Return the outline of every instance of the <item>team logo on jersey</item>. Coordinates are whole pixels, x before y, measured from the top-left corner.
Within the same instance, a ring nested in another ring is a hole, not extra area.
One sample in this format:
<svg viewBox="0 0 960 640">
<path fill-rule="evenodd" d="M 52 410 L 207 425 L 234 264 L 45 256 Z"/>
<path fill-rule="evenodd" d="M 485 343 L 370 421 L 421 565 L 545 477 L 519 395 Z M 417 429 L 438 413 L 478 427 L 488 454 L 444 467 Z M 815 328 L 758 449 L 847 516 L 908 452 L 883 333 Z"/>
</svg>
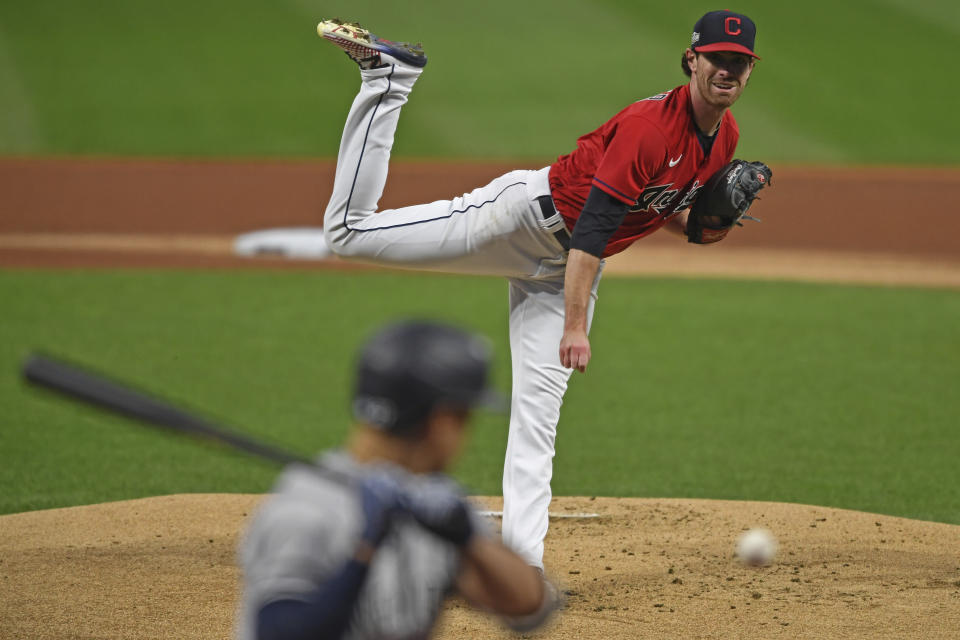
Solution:
<svg viewBox="0 0 960 640">
<path fill-rule="evenodd" d="M 634 207 L 630 209 L 631 213 L 653 212 L 661 216 L 668 217 L 691 206 L 703 186 L 699 180 L 695 180 L 681 201 L 664 214 L 664 210 L 668 208 L 679 193 L 681 189 L 670 189 L 673 183 L 648 187 L 642 192 Z"/>
<path fill-rule="evenodd" d="M 695 180 L 689 191 L 675 208 L 675 211 L 681 211 L 690 207 L 695 200 L 699 191 L 705 186 L 701 184 L 699 180 Z"/>
<path fill-rule="evenodd" d="M 679 189 L 669 189 L 674 183 L 667 183 L 667 184 L 648 187 L 642 192 L 635 205 L 631 210 L 632 213 L 645 212 L 654 212 L 659 215 L 663 215 L 663 209 L 667 207 L 679 192 Z"/>
</svg>

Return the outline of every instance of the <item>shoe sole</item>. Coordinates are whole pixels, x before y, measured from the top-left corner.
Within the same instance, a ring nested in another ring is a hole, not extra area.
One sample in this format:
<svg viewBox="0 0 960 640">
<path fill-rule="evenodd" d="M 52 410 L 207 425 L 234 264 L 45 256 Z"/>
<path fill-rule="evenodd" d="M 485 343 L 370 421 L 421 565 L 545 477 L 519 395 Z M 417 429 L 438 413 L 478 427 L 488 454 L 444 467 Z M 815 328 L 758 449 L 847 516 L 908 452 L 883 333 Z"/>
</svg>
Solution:
<svg viewBox="0 0 960 640">
<path fill-rule="evenodd" d="M 422 49 L 418 46 L 386 40 L 378 37 L 358 25 L 344 23 L 332 20 L 326 20 L 319 23 L 317 27 L 318 35 L 332 42 L 345 51 L 356 60 L 367 58 L 378 53 L 384 53 L 400 61 L 415 67 L 424 67 L 428 61 Z"/>
</svg>

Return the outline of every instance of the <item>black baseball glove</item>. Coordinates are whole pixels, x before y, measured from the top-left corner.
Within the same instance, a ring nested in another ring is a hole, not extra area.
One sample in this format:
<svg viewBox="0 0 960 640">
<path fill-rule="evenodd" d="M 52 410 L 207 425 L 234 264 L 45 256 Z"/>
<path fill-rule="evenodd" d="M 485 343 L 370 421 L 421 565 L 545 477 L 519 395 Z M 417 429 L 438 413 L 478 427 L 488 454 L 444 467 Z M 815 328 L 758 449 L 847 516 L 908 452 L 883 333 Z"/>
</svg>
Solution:
<svg viewBox="0 0 960 640">
<path fill-rule="evenodd" d="M 713 243 L 723 239 L 734 225 L 741 225 L 740 220 L 744 218 L 756 220 L 745 214 L 760 190 L 769 184 L 772 177 L 772 171 L 763 162 L 751 162 L 735 159 L 714 174 L 703 187 L 691 208 L 687 218 L 686 233 L 689 242 L 701 244 Z"/>
</svg>

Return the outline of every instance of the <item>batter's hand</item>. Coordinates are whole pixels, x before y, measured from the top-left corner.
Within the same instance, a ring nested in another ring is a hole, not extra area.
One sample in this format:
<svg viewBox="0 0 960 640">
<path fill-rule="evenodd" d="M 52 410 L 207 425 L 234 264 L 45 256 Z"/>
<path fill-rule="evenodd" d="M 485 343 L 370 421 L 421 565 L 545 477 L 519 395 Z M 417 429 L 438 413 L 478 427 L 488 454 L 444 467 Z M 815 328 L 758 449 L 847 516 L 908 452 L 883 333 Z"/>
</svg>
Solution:
<svg viewBox="0 0 960 640">
<path fill-rule="evenodd" d="M 436 535 L 458 546 L 465 546 L 476 532 L 471 518 L 470 509 L 463 496 L 460 487 L 448 476 L 439 473 L 420 478 L 417 482 L 409 484 L 401 500 L 401 504 L 422 526 Z"/>
<path fill-rule="evenodd" d="M 364 475 L 356 485 L 360 495 L 360 502 L 364 518 L 363 528 L 361 532 L 361 541 L 371 548 L 376 548 L 384 538 L 389 530 L 393 516 L 399 507 L 401 489 L 395 475 L 383 469 L 373 469 Z"/>
<path fill-rule="evenodd" d="M 566 330 L 560 344 L 559 353 L 561 365 L 567 368 L 572 368 L 582 373 L 584 372 L 591 357 L 591 352 L 589 340 L 585 331 L 575 330 Z"/>
</svg>

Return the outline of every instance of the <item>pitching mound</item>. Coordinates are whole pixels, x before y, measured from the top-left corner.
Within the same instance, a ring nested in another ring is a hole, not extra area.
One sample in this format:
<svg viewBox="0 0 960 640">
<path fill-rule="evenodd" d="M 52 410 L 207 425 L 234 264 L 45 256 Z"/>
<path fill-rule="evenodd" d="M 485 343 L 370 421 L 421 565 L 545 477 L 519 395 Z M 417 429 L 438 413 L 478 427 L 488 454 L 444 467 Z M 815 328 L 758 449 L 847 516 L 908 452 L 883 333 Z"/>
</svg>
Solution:
<svg viewBox="0 0 960 640">
<path fill-rule="evenodd" d="M 557 638 L 716 637 L 955 638 L 960 625 L 960 526 L 924 522 L 825 508 L 783 504 L 690 500 L 558 498 L 551 509 L 557 515 L 598 514 L 594 517 L 554 517 L 547 543 L 547 567 L 569 594 L 568 609 L 544 637 Z M 0 638 L 125 638 L 227 638 L 231 635 L 238 584 L 234 555 L 238 535 L 261 497 L 242 495 L 183 495 L 0 516 Z M 735 540 L 742 531 L 757 524 L 771 529 L 780 540 L 780 554 L 767 568 L 742 567 L 732 557 Z M 488 620 L 452 601 L 436 637 L 444 638 L 513 637 Z M 481 499 L 487 509 L 500 509 L 499 499 Z"/>
</svg>

